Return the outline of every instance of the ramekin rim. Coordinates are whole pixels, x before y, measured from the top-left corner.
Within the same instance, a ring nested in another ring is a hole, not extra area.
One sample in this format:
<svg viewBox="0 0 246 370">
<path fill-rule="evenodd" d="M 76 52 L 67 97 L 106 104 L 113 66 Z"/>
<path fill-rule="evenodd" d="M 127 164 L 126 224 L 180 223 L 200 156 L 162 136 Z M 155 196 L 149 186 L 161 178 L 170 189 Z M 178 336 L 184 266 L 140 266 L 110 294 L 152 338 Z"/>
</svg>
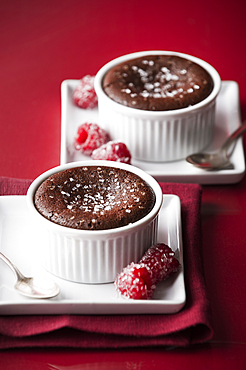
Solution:
<svg viewBox="0 0 246 370">
<path fill-rule="evenodd" d="M 127 54 L 117 57 L 111 60 L 105 64 L 100 68 L 96 74 L 94 82 L 95 90 L 100 100 L 100 97 L 106 100 L 113 107 L 115 107 L 115 110 L 119 111 L 123 110 L 126 115 L 135 115 L 155 117 L 164 116 L 172 116 L 194 112 L 199 109 L 205 107 L 215 100 L 219 93 L 221 88 L 221 78 L 217 70 L 210 64 L 204 60 L 192 55 L 180 52 L 173 51 L 157 50 L 149 50 L 147 51 L 140 51 Z M 108 70 L 112 67 L 120 63 L 128 60 L 137 58 L 142 56 L 153 55 L 173 55 L 185 58 L 194 62 L 198 64 L 204 68 L 211 76 L 214 82 L 214 86 L 212 91 L 207 98 L 196 104 L 192 106 L 187 107 L 174 110 L 164 111 L 153 111 L 137 109 L 135 108 L 126 106 L 116 102 L 109 97 L 104 91 L 102 87 L 102 82 L 103 78 Z"/>
<path fill-rule="evenodd" d="M 163 200 L 163 194 L 160 186 L 156 180 L 149 174 L 137 167 L 120 162 L 99 160 L 89 160 L 87 161 L 81 161 L 68 163 L 56 166 L 39 175 L 30 185 L 27 191 L 27 204 L 29 211 L 36 215 L 36 216 L 42 223 L 47 225 L 51 229 L 58 232 L 59 231 L 64 234 L 77 236 L 79 237 L 83 236 L 88 237 L 101 237 L 105 235 L 122 234 L 129 232 L 136 228 L 141 227 L 156 218 L 160 211 Z M 141 219 L 133 223 L 124 226 L 111 229 L 97 230 L 89 230 L 75 229 L 57 224 L 47 219 L 39 213 L 34 204 L 34 195 L 37 188 L 46 178 L 55 173 L 66 169 L 83 166 L 101 166 L 99 165 L 121 168 L 137 174 L 151 186 L 155 194 L 156 198 L 155 205 L 149 213 Z"/>
</svg>

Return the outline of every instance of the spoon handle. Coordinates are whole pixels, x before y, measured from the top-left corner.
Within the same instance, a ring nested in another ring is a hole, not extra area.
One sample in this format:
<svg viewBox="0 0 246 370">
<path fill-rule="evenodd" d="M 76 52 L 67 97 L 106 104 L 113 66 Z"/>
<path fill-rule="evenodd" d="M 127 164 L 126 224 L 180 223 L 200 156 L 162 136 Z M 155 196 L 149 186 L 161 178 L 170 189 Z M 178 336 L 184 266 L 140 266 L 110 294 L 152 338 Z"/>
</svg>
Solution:
<svg viewBox="0 0 246 370">
<path fill-rule="evenodd" d="M 228 152 L 227 151 L 233 142 L 241 136 L 246 130 L 246 121 L 244 121 L 240 127 L 230 135 L 224 143 L 221 148 L 221 152 L 222 151 Z"/>
<path fill-rule="evenodd" d="M 15 275 L 17 279 L 18 280 L 24 278 L 20 271 L 18 269 L 11 261 L 10 259 L 5 256 L 1 251 L 0 253 L 0 259 L 4 261 L 11 269 Z"/>
</svg>

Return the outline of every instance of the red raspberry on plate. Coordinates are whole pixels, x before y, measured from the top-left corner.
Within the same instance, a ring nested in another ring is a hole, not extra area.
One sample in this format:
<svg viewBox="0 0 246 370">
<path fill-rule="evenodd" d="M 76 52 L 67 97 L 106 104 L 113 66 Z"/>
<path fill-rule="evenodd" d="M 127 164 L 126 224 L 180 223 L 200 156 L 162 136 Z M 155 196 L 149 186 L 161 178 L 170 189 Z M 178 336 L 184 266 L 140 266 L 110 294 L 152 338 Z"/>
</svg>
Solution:
<svg viewBox="0 0 246 370">
<path fill-rule="evenodd" d="M 80 150 L 83 154 L 88 155 L 90 156 L 95 149 L 106 143 L 109 139 L 107 132 L 94 123 L 89 123 L 87 122 L 79 126 L 75 139 L 74 146 L 76 150 Z"/>
<path fill-rule="evenodd" d="M 151 272 L 145 265 L 132 263 L 125 268 L 124 268 L 122 272 L 117 277 L 115 282 L 115 286 L 118 292 L 122 295 L 127 298 L 138 299 L 149 299 L 152 297 L 155 287 L 153 283 Z"/>
<path fill-rule="evenodd" d="M 103 145 L 97 149 L 93 151 L 92 155 L 92 159 L 97 160 L 107 160 L 121 162 L 129 164 L 131 163 L 131 156 L 130 152 L 125 144 L 121 142 L 117 141 L 109 141 L 109 142 Z"/>
<path fill-rule="evenodd" d="M 155 279 L 155 283 L 166 280 L 170 276 L 175 272 L 179 270 L 180 264 L 178 260 L 174 256 L 175 254 L 171 248 L 163 243 L 158 243 L 149 248 L 139 262 L 144 265 L 149 267 L 152 272 Z"/>
<path fill-rule="evenodd" d="M 86 75 L 80 81 L 73 94 L 73 99 L 75 104 L 81 108 L 85 109 L 89 108 L 91 109 L 97 106 L 98 102 L 98 100 L 94 87 L 94 81 L 95 77 L 94 76 Z"/>
<path fill-rule="evenodd" d="M 114 283 L 117 291 L 126 298 L 139 299 L 150 299 L 154 292 L 157 283 L 165 280 L 180 269 L 180 263 L 174 256 L 172 249 L 163 243 L 159 243 L 149 248 L 141 259 L 138 264 L 132 263 L 125 268 L 123 270 L 117 277 Z"/>
</svg>

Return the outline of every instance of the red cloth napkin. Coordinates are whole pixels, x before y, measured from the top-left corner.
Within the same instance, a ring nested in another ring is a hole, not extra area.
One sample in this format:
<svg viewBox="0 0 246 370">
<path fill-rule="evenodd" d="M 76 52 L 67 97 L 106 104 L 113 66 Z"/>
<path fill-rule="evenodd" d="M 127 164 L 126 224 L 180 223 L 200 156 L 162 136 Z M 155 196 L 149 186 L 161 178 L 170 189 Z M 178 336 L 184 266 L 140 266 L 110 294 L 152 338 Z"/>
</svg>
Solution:
<svg viewBox="0 0 246 370">
<path fill-rule="evenodd" d="M 186 184 L 160 183 L 164 194 L 175 194 L 180 197 L 182 217 L 185 282 L 187 302 L 184 308 L 178 314 L 150 315 L 66 315 L 0 316 L 0 348 L 35 347 L 48 347 L 103 348 L 135 347 L 146 346 L 186 346 L 197 343 L 201 343 L 210 339 L 213 335 L 210 312 L 210 308 L 206 293 L 201 255 L 201 235 L 200 214 L 202 188 L 196 184 Z M 19 180 L 7 178 L 0 178 L 0 195 L 25 194 L 30 183 L 30 180 Z"/>
</svg>

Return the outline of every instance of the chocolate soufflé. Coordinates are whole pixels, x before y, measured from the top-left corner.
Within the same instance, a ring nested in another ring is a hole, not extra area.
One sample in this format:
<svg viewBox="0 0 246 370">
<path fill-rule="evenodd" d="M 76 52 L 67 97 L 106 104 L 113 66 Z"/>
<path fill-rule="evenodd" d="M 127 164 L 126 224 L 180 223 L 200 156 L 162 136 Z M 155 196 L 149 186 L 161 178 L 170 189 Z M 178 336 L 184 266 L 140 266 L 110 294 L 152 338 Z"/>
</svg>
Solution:
<svg viewBox="0 0 246 370">
<path fill-rule="evenodd" d="M 37 188 L 34 198 L 35 207 L 47 219 L 57 224 L 71 228 L 87 230 L 100 230 L 118 228 L 135 222 L 147 215 L 155 205 L 155 195 L 151 187 L 142 179 L 138 175 L 126 170 L 112 167 L 92 166 L 77 167 L 61 171 L 54 174 L 49 177 Z"/>
<path fill-rule="evenodd" d="M 110 69 L 106 74 L 103 80 L 103 88 L 106 94 L 114 101 L 123 105 L 137 109 L 153 111 L 166 111 L 184 108 L 194 105 L 202 101 L 209 96 L 213 89 L 213 81 L 209 73 L 203 68 L 197 64 L 187 59 L 173 55 L 148 55 L 123 62 Z"/>
</svg>

